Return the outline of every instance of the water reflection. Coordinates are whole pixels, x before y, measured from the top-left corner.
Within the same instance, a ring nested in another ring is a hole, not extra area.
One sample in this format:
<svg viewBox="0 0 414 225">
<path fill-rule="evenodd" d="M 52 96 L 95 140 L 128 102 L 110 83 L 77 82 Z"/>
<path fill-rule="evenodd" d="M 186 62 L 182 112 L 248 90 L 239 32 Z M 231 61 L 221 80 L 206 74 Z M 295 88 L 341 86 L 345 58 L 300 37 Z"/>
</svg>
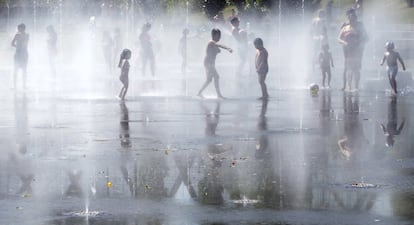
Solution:
<svg viewBox="0 0 414 225">
<path fill-rule="evenodd" d="M 207 148 L 207 152 L 208 158 L 203 156 L 205 167 L 204 174 L 198 184 L 199 201 L 204 204 L 220 205 L 224 202 L 223 195 L 224 190 L 221 169 L 222 164 L 221 155 L 223 152 L 216 138 L 216 130 L 219 123 L 220 113 L 220 103 L 221 102 L 217 101 L 214 111 L 210 111 L 207 107 L 204 102 L 201 103 L 201 107 L 205 114 L 205 135 L 208 141 Z"/>
<path fill-rule="evenodd" d="M 130 150 L 131 146 L 130 136 L 129 121 L 129 111 L 124 101 L 123 100 L 120 104 L 121 113 L 120 122 L 120 135 L 119 133 L 120 144 L 122 148 L 120 154 L 121 154 L 120 159 L 120 168 L 122 175 L 123 178 L 127 185 L 128 185 L 131 196 L 135 195 L 134 194 L 133 183 L 132 177 L 131 179 L 130 174 L 128 171 L 128 165 L 132 155 Z"/>
<path fill-rule="evenodd" d="M 267 119 L 266 115 L 268 102 L 267 98 L 262 100 L 260 115 L 259 116 L 257 127 L 259 132 L 260 132 L 258 145 L 257 143 L 256 148 L 256 150 L 255 155 L 256 159 L 262 159 L 266 158 L 269 153 L 268 148 L 269 145 L 268 134 L 264 132 L 268 131 L 267 130 Z"/>
<path fill-rule="evenodd" d="M 344 112 L 344 136 L 337 142 L 340 148 L 340 152 L 344 158 L 348 160 L 354 158 L 353 155 L 360 153 L 367 147 L 368 141 L 365 136 L 362 123 L 359 117 L 360 110 L 359 109 L 359 93 L 348 93 L 344 92 L 343 100 Z"/>
<path fill-rule="evenodd" d="M 82 172 L 78 170 L 70 170 L 72 171 L 68 171 L 67 173 L 70 183 L 68 187 L 65 192 L 65 196 L 68 197 L 82 197 L 84 194 L 81 187 L 81 182 Z"/>
<path fill-rule="evenodd" d="M 15 93 L 14 100 L 15 127 L 16 129 L 16 142 L 18 150 L 17 152 L 11 152 L 9 156 L 9 160 L 11 171 L 15 172 L 19 179 L 21 184 L 19 190 L 15 193 L 24 197 L 33 195 L 32 183 L 34 180 L 35 175 L 34 173 L 31 156 L 27 152 L 27 148 L 29 136 L 28 125 L 28 120 L 27 99 L 25 93 L 21 96 L 16 95 Z"/>
<path fill-rule="evenodd" d="M 405 119 L 403 119 L 399 127 L 398 124 L 397 103 L 397 99 L 396 97 L 392 97 L 390 103 L 389 101 L 388 110 L 388 120 L 387 125 L 381 124 L 382 129 L 386 138 L 386 146 L 389 147 L 393 146 L 395 142 L 395 139 L 394 139 L 396 135 L 400 135 L 401 132 L 404 127 L 405 121 Z"/>
</svg>

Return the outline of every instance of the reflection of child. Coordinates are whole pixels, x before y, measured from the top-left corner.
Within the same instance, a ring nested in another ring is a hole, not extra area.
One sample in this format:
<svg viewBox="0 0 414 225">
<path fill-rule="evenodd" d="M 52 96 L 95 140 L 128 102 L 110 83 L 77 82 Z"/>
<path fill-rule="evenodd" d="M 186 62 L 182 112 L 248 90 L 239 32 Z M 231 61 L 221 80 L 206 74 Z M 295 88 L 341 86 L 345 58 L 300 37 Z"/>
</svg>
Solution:
<svg viewBox="0 0 414 225">
<path fill-rule="evenodd" d="M 27 66 L 28 58 L 28 52 L 27 48 L 28 46 L 29 36 L 30 35 L 25 32 L 26 27 L 23 23 L 18 25 L 17 30 L 18 30 L 13 39 L 11 45 L 16 48 L 15 54 L 14 57 L 14 88 L 16 88 L 17 75 L 18 69 L 22 69 L 23 86 L 25 89 L 26 81 Z"/>
<path fill-rule="evenodd" d="M 334 67 L 333 59 L 331 54 L 329 51 L 329 46 L 325 44 L 325 45 L 322 46 L 322 50 L 319 55 L 319 63 L 322 74 L 322 84 L 324 88 L 325 86 L 326 75 L 327 77 L 328 75 L 328 80 L 327 85 L 328 83 L 328 88 L 330 88 L 331 74 L 331 66 Z"/>
<path fill-rule="evenodd" d="M 209 42 L 207 46 L 206 52 L 206 56 L 204 60 L 204 65 L 206 72 L 206 80 L 202 87 L 198 92 L 198 96 L 203 97 L 202 93 L 206 87 L 210 84 L 210 83 L 214 78 L 214 83 L 217 95 L 220 98 L 224 98 L 221 93 L 219 85 L 219 75 L 215 67 L 215 63 L 217 54 L 220 53 L 220 48 L 227 50 L 231 53 L 232 53 L 232 49 L 217 43 L 220 41 L 221 35 L 221 31 L 218 29 L 213 29 L 211 32 L 212 38 Z"/>
<path fill-rule="evenodd" d="M 394 50 L 395 47 L 393 42 L 387 42 L 386 45 L 386 51 L 382 60 L 381 61 L 380 65 L 383 65 L 386 60 L 387 64 L 387 73 L 391 87 L 392 87 L 392 94 L 395 95 L 397 94 L 397 86 L 396 79 L 395 79 L 398 72 L 398 66 L 397 59 L 401 64 L 404 71 L 406 70 L 405 65 L 399 53 L 395 51 Z"/>
<path fill-rule="evenodd" d="M 259 99 L 267 99 L 269 96 L 267 91 L 267 87 L 265 83 L 265 81 L 268 71 L 268 53 L 266 49 L 264 48 L 263 44 L 263 40 L 260 38 L 256 38 L 254 41 L 254 45 L 257 50 L 256 52 L 256 56 L 255 60 L 256 70 L 258 74 L 258 80 L 261 87 L 262 95 L 263 96 Z"/>
<path fill-rule="evenodd" d="M 128 89 L 129 83 L 129 77 L 128 77 L 130 65 L 128 60 L 131 58 L 131 51 L 128 49 L 124 49 L 121 54 L 120 56 L 120 60 L 118 65 L 121 69 L 120 81 L 122 82 L 123 86 L 119 94 L 119 98 L 122 100 L 124 100 Z"/>
</svg>

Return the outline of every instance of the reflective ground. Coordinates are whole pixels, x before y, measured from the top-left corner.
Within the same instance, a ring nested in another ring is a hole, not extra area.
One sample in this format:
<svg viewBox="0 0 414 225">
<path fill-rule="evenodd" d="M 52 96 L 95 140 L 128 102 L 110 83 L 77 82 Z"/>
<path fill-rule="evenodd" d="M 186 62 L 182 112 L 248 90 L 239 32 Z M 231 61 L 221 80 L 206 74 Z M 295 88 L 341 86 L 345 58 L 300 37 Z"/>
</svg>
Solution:
<svg viewBox="0 0 414 225">
<path fill-rule="evenodd" d="M 200 65 L 189 72 L 186 83 L 178 74 L 161 73 L 155 78 L 131 76 L 131 88 L 126 101 L 121 102 L 115 98 L 120 88 L 117 79 L 99 73 L 85 79 L 67 69 L 55 80 L 39 73 L 30 76 L 27 89 L 10 90 L 11 78 L 8 70 L 1 71 L 0 116 L 0 224 L 17 225 L 45 224 L 49 225 L 102 224 L 109 225 L 158 224 L 414 224 L 414 143 L 413 139 L 414 125 L 410 119 L 414 109 L 413 93 L 409 87 L 401 86 L 401 94 L 396 98 L 390 97 L 386 80 L 371 79 L 376 74 L 364 74 L 363 86 L 359 92 L 343 92 L 339 90 L 341 78 L 337 77 L 332 89 L 320 91 L 317 96 L 311 96 L 306 88 L 275 88 L 279 81 L 274 75 L 268 79 L 271 98 L 267 101 L 255 100 L 259 95 L 258 84 L 255 77 L 243 77 L 238 85 L 233 85 L 225 75 L 226 68 L 221 66 L 223 90 L 226 100 L 216 100 L 212 87 L 205 92 L 209 99 L 193 98 L 205 77 Z"/>
</svg>

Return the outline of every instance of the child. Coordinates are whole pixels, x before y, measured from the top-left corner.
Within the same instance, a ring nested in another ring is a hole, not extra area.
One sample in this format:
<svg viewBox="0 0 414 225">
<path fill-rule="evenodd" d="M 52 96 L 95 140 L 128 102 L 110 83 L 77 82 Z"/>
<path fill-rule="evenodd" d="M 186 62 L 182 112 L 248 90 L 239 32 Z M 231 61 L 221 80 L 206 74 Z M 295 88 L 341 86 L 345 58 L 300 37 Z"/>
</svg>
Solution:
<svg viewBox="0 0 414 225">
<path fill-rule="evenodd" d="M 122 100 L 124 100 L 128 89 L 129 83 L 129 79 L 128 77 L 130 65 L 128 60 L 131 58 L 131 51 L 128 49 L 124 49 L 121 54 L 118 66 L 119 67 L 121 68 L 121 73 L 120 78 L 119 78 L 123 85 L 123 86 L 119 94 L 119 98 Z"/>
<path fill-rule="evenodd" d="M 23 73 L 22 75 L 23 81 L 23 88 L 27 87 L 26 86 L 26 75 L 27 71 L 28 53 L 27 49 L 28 45 L 29 38 L 29 34 L 25 33 L 26 26 L 22 23 L 17 26 L 17 30 L 18 30 L 13 39 L 11 45 L 16 48 L 15 54 L 14 57 L 14 88 L 16 88 L 17 75 L 18 69 L 21 69 Z"/>
<path fill-rule="evenodd" d="M 322 74 L 322 83 L 323 87 L 326 87 L 325 84 L 326 76 L 328 76 L 328 85 L 327 87 L 330 88 L 331 74 L 331 66 L 334 67 L 333 59 L 331 54 L 329 51 L 329 45 L 325 44 L 322 46 L 322 50 L 319 55 L 319 63 Z"/>
<path fill-rule="evenodd" d="M 394 51 L 395 46 L 393 42 L 387 42 L 386 45 L 386 51 L 382 60 L 380 64 L 382 66 L 384 63 L 386 59 L 387 63 L 387 73 L 391 87 L 392 87 L 392 95 L 396 95 L 397 93 L 397 84 L 395 79 L 398 72 L 398 67 L 397 60 L 400 62 L 404 71 L 406 69 L 403 61 L 398 52 Z"/>
<path fill-rule="evenodd" d="M 151 28 L 151 24 L 149 23 L 145 23 L 142 28 L 142 31 L 139 37 L 140 42 L 141 46 L 142 67 L 142 73 L 144 77 L 145 75 L 146 65 L 147 61 L 150 61 L 150 64 L 152 76 L 155 76 L 155 59 L 153 50 L 152 45 L 151 38 L 148 32 Z"/>
<path fill-rule="evenodd" d="M 245 30 L 240 29 L 240 21 L 238 17 L 234 17 L 230 22 L 232 26 L 232 35 L 235 39 L 237 42 L 238 48 L 238 52 L 240 60 L 238 65 L 237 72 L 239 74 L 241 73 L 244 65 L 246 61 L 247 55 L 248 44 L 247 33 Z"/>
<path fill-rule="evenodd" d="M 257 50 L 255 60 L 256 70 L 258 74 L 258 80 L 261 87 L 262 95 L 263 96 L 258 99 L 267 99 L 269 96 L 267 91 L 267 87 L 265 83 L 266 76 L 268 72 L 268 53 L 266 49 L 264 48 L 262 39 L 257 37 L 254 41 L 254 45 Z"/>
<path fill-rule="evenodd" d="M 228 47 L 218 44 L 219 41 L 221 37 L 221 31 L 218 29 L 212 29 L 211 34 L 213 39 L 209 41 L 206 50 L 206 56 L 204 60 L 204 65 L 206 72 L 206 80 L 202 87 L 198 92 L 198 96 L 203 98 L 202 92 L 204 91 L 204 90 L 214 78 L 214 83 L 216 91 L 218 97 L 224 99 L 224 98 L 221 93 L 219 86 L 219 75 L 215 67 L 215 63 L 217 54 L 220 53 L 220 48 L 227 50 L 231 53 L 232 53 L 232 49 Z"/>
</svg>

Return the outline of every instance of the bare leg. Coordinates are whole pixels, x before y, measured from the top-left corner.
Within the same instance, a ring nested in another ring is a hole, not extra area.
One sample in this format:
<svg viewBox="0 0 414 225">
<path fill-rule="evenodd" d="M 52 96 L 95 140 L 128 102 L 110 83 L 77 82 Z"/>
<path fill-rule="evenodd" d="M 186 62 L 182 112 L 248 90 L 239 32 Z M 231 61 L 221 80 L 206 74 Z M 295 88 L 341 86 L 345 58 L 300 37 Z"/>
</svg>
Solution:
<svg viewBox="0 0 414 225">
<path fill-rule="evenodd" d="M 146 69 L 147 57 L 148 56 L 144 55 L 142 57 L 142 68 L 141 66 L 142 71 L 142 75 L 145 76 Z"/>
<path fill-rule="evenodd" d="M 26 86 L 26 81 L 27 69 L 25 65 L 22 72 L 23 87 L 25 90 Z"/>
<path fill-rule="evenodd" d="M 122 87 L 118 96 L 120 98 L 122 98 L 124 89 L 124 87 Z"/>
<path fill-rule="evenodd" d="M 346 67 L 344 68 L 343 77 L 343 86 L 342 90 L 345 90 L 347 82 L 347 77 L 348 73 L 347 75 L 348 72 Z"/>
<path fill-rule="evenodd" d="M 267 87 L 265 83 L 265 81 L 266 75 L 259 75 L 259 83 L 261 87 L 262 95 L 262 99 L 267 99 L 269 96 L 267 91 Z"/>
<path fill-rule="evenodd" d="M 326 72 L 323 68 L 322 70 L 322 86 L 325 87 L 326 73 Z"/>
<path fill-rule="evenodd" d="M 327 73 L 328 77 L 328 88 L 330 88 L 331 76 L 331 72 L 330 69 Z"/>
<path fill-rule="evenodd" d="M 17 81 L 17 77 L 18 69 L 15 65 L 13 75 L 14 89 L 16 89 Z"/>
<path fill-rule="evenodd" d="M 219 76 L 217 76 L 219 75 L 215 76 L 214 80 L 214 84 L 216 91 L 217 95 L 219 98 L 223 98 L 224 99 L 223 95 L 221 93 L 219 85 Z"/>
<path fill-rule="evenodd" d="M 121 99 L 124 100 L 127 92 L 128 91 L 128 87 L 123 87 L 123 91 L 124 89 Z"/>
<path fill-rule="evenodd" d="M 212 80 L 212 77 L 208 77 L 207 79 L 200 90 L 199 91 L 197 95 L 201 97 L 203 97 L 202 93 L 207 86 L 209 85 Z"/>
<path fill-rule="evenodd" d="M 358 91 L 359 88 L 360 76 L 360 69 L 356 69 L 354 73 L 355 79 L 355 87 Z"/>
<path fill-rule="evenodd" d="M 150 63 L 151 73 L 154 78 L 155 75 L 155 59 L 153 55 L 150 59 Z"/>
</svg>

